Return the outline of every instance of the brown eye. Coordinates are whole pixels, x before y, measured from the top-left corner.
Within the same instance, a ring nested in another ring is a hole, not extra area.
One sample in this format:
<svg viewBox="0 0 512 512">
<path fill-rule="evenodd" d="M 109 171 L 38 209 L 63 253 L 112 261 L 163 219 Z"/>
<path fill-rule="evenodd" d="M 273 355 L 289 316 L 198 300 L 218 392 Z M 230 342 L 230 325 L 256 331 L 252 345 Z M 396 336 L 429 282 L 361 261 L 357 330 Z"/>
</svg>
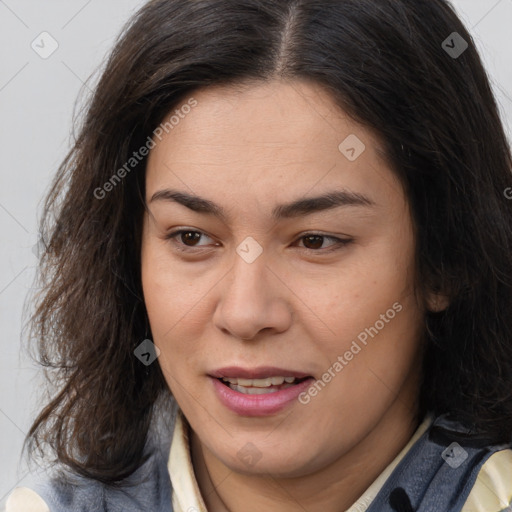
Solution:
<svg viewBox="0 0 512 512">
<path fill-rule="evenodd" d="M 199 241 L 202 235 L 201 233 L 194 231 L 182 231 L 180 234 L 180 238 L 182 242 L 186 245 L 193 246 L 195 246 L 195 242 Z"/>
<path fill-rule="evenodd" d="M 303 249 L 309 250 L 320 253 L 325 253 L 339 249 L 340 249 L 349 244 L 354 240 L 352 239 L 341 239 L 337 237 L 330 236 L 324 235 L 317 233 L 311 233 L 303 236 L 299 238 L 299 241 L 302 241 L 303 245 L 300 247 Z M 325 247 L 322 247 L 326 240 L 330 241 L 331 243 Z"/>
<path fill-rule="evenodd" d="M 323 244 L 323 240 L 325 237 L 318 235 L 309 235 L 304 237 L 303 238 L 304 242 L 304 246 L 309 249 L 319 249 L 321 248 Z"/>
<path fill-rule="evenodd" d="M 202 232 L 188 229 L 183 229 L 172 232 L 166 235 L 166 239 L 171 241 L 177 250 L 186 251 L 193 250 L 196 248 L 204 249 L 208 245 L 207 240 L 202 239 L 208 239 L 212 240 L 209 236 Z M 197 243 L 201 241 L 204 243 Z"/>
</svg>

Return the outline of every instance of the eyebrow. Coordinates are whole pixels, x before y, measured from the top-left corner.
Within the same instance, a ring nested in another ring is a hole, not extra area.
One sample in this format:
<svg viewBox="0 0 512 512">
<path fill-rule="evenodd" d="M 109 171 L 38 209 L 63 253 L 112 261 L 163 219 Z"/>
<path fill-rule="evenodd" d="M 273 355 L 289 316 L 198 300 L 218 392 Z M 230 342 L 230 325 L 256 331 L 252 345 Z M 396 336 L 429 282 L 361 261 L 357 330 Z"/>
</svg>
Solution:
<svg viewBox="0 0 512 512">
<path fill-rule="evenodd" d="M 375 206 L 375 203 L 367 197 L 361 194 L 345 190 L 336 190 L 319 196 L 302 198 L 289 203 L 278 205 L 272 210 L 272 218 L 276 220 L 299 217 L 336 208 L 349 206 L 356 207 L 370 207 Z M 154 193 L 149 202 L 158 201 L 166 201 L 178 203 L 196 212 L 215 216 L 224 221 L 227 221 L 227 215 L 225 210 L 219 205 L 207 199 L 195 195 L 172 189 L 164 189 Z"/>
</svg>

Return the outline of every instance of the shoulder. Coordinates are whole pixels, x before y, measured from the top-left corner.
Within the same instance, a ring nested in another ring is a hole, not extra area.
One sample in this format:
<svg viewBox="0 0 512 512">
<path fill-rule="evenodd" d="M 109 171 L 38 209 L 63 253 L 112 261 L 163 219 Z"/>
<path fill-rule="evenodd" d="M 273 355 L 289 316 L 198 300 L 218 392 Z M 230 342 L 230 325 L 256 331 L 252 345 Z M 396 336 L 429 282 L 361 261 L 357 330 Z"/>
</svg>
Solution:
<svg viewBox="0 0 512 512">
<path fill-rule="evenodd" d="M 512 510 L 512 449 L 503 449 L 492 454 L 481 468 L 478 474 L 477 478 L 465 504 L 462 512 L 499 512 Z"/>
<path fill-rule="evenodd" d="M 23 487 L 18 487 L 13 490 L 6 503 L 5 512 L 85 512 L 91 510 L 103 510 L 102 503 L 105 496 L 104 490 L 99 482 L 78 478 L 73 480 L 54 478 L 41 478 L 35 483 L 33 488 Z"/>
<path fill-rule="evenodd" d="M 26 487 L 16 487 L 8 498 L 6 504 L 5 512 L 51 512 L 47 504 L 39 494 L 32 490 Z"/>
<path fill-rule="evenodd" d="M 15 489 L 8 498 L 5 512 L 89 512 L 93 510 L 97 512 L 139 512 L 143 510 L 157 510 L 163 512 L 172 512 L 171 496 L 172 492 L 169 474 L 167 470 L 166 460 L 160 456 L 159 452 L 155 450 L 137 471 L 117 486 L 109 486 L 98 481 L 73 474 L 64 471 L 54 475 L 38 478 L 32 489 L 21 487 Z"/>
<path fill-rule="evenodd" d="M 80 476 L 59 464 L 40 467 L 31 467 L 30 471 L 33 483 L 30 487 L 17 487 L 11 492 L 6 503 L 6 508 L 0 512 L 89 512 L 93 510 L 97 512 L 139 512 L 143 510 L 153 510 L 161 512 L 172 512 L 172 489 L 170 475 L 168 469 L 168 460 L 176 410 L 172 410 L 172 414 L 169 423 L 166 415 L 159 416 L 148 433 L 144 452 L 145 460 L 137 470 L 116 486 L 110 486 L 94 479 Z"/>
</svg>

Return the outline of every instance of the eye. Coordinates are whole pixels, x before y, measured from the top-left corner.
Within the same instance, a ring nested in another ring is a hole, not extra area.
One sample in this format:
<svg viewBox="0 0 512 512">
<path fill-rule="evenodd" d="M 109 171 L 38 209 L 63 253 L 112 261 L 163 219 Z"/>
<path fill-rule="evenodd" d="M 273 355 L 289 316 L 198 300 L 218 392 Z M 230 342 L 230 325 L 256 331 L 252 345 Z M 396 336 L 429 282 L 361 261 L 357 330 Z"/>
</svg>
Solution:
<svg viewBox="0 0 512 512">
<path fill-rule="evenodd" d="M 316 252 L 328 252 L 339 249 L 347 245 L 353 241 L 353 239 L 343 239 L 335 237 L 324 235 L 320 233 L 307 233 L 299 238 L 299 241 L 303 241 L 304 243 L 303 249 L 310 250 Z M 325 240 L 329 240 L 335 243 L 327 247 L 322 247 Z"/>
<path fill-rule="evenodd" d="M 202 247 L 204 246 L 198 243 L 202 237 L 210 238 L 204 233 L 196 230 L 186 229 L 182 229 L 173 232 L 166 235 L 166 239 L 171 240 L 178 250 L 185 251 L 193 250 L 194 247 Z"/>
</svg>

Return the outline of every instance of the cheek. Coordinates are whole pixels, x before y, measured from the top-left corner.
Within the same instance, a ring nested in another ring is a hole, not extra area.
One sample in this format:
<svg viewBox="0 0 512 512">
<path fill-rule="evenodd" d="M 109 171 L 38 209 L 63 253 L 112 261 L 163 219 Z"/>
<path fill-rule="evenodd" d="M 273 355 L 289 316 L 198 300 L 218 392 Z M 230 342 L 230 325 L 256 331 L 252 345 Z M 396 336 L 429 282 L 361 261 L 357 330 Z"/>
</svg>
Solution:
<svg viewBox="0 0 512 512">
<path fill-rule="evenodd" d="M 389 309 L 393 318 L 391 323 L 400 323 L 404 316 L 396 321 L 395 312 L 392 308 L 393 304 L 398 303 L 402 305 L 402 309 L 414 312 L 418 307 L 415 300 L 412 260 L 412 250 L 407 249 L 402 252 L 392 248 L 393 244 L 389 243 L 373 246 L 371 250 L 367 249 L 358 250 L 354 257 L 344 262 L 343 266 L 331 270 L 315 282 L 305 277 L 289 275 L 288 279 L 297 281 L 296 287 L 307 304 L 330 329 L 331 333 L 339 339 L 354 336 L 367 327 L 373 326 Z"/>
<path fill-rule="evenodd" d="M 349 388 L 353 397 L 372 397 L 372 386 L 379 385 L 386 394 L 386 387 L 381 381 L 386 383 L 390 389 L 397 389 L 415 362 L 418 355 L 423 324 L 423 313 L 415 298 L 413 273 L 413 243 L 398 248 L 393 240 L 373 247 L 372 251 L 360 251 L 361 257 L 338 271 L 331 274 L 322 287 L 310 287 L 304 282 L 308 304 L 318 317 L 306 323 L 310 338 L 328 361 L 325 371 L 330 368 L 336 375 L 345 375 L 337 379 L 332 389 L 341 387 L 345 390 Z M 332 367 L 337 360 L 339 355 L 344 359 L 342 370 L 334 371 Z M 321 332 L 326 334 L 317 336 Z"/>
<path fill-rule="evenodd" d="M 159 240 L 148 238 L 143 238 L 141 261 L 141 275 L 144 300 L 150 324 L 153 341 L 160 351 L 159 363 L 167 380 L 171 369 L 173 362 L 180 353 L 179 359 L 183 360 L 186 345 L 179 343 L 180 338 L 177 334 L 190 308 L 189 304 L 192 303 L 191 288 L 185 275 L 177 273 L 173 270 L 165 253 L 165 245 Z"/>
<path fill-rule="evenodd" d="M 180 266 L 170 257 L 170 250 L 162 240 L 148 237 L 143 244 L 141 272 L 144 298 L 154 337 L 159 339 L 160 343 L 164 342 L 192 316 L 201 313 L 201 299 L 205 297 L 211 285 L 207 277 Z"/>
<path fill-rule="evenodd" d="M 418 350 L 423 324 L 421 311 L 416 302 L 414 294 L 405 292 L 403 286 L 398 286 L 394 289 L 386 286 L 384 291 L 364 294 L 356 291 L 344 293 L 335 293 L 328 299 L 319 295 L 308 294 L 309 299 L 316 304 L 315 310 L 319 313 L 303 324 L 308 332 L 308 338 L 324 356 L 324 364 L 331 366 L 341 355 L 347 361 L 344 365 L 343 373 L 352 373 L 356 380 L 361 378 L 360 369 L 370 367 L 380 373 L 389 373 L 407 371 L 407 366 L 411 364 Z"/>
<path fill-rule="evenodd" d="M 185 269 L 179 262 L 173 261 L 165 242 L 154 237 L 143 238 L 143 248 L 141 258 L 141 274 L 144 299 L 151 329 L 153 341 L 160 351 L 158 361 L 168 385 L 176 399 L 182 404 L 188 401 L 195 387 L 194 381 L 197 377 L 197 369 L 203 367 L 201 358 L 204 354 L 199 345 L 204 337 L 203 332 L 213 314 L 208 300 L 208 296 L 219 277 L 201 270 L 197 267 Z"/>
</svg>

